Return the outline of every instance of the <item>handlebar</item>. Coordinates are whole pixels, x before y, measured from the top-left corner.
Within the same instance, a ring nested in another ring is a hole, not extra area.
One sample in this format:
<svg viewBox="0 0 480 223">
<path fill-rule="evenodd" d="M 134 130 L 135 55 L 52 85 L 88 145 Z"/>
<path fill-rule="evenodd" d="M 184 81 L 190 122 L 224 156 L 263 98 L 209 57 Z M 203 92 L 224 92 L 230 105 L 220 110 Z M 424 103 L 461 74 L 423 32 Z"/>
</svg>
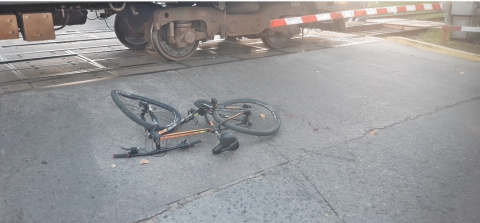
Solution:
<svg viewBox="0 0 480 223">
<path fill-rule="evenodd" d="M 187 142 L 188 146 L 186 147 L 189 147 L 202 142 L 202 140 L 200 139 L 196 140 L 195 140 L 191 142 Z"/>
<path fill-rule="evenodd" d="M 194 145 L 202 142 L 201 138 L 197 140 L 191 141 L 192 142 L 185 141 L 176 146 L 172 147 L 168 147 L 157 149 L 153 151 L 143 153 L 133 152 L 135 153 L 129 152 L 125 154 L 115 154 L 114 153 L 113 158 L 129 158 L 139 156 L 145 156 L 152 155 L 160 153 L 165 152 L 176 149 L 183 148 L 188 148 Z"/>
<path fill-rule="evenodd" d="M 128 153 L 126 154 L 115 154 L 114 153 L 113 158 L 129 158 L 130 156 L 129 155 L 131 154 Z"/>
</svg>

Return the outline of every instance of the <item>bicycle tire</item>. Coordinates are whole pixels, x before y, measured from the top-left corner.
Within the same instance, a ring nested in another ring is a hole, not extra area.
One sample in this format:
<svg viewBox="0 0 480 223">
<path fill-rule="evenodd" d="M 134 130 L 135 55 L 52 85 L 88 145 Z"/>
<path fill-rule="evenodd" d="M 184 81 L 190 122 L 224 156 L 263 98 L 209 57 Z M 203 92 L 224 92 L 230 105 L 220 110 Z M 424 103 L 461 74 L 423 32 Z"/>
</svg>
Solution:
<svg viewBox="0 0 480 223">
<path fill-rule="evenodd" d="M 279 130 L 281 123 L 279 115 L 271 106 L 264 102 L 255 99 L 247 98 L 235 99 L 224 102 L 218 105 L 218 107 L 212 113 L 213 117 L 216 121 L 229 129 L 247 134 L 261 136 L 266 136 L 274 134 Z M 245 123 L 245 114 L 233 119 L 226 121 L 230 116 L 237 114 L 249 106 L 251 113 L 248 117 L 249 122 Z"/>
<path fill-rule="evenodd" d="M 155 106 L 155 113 L 161 114 L 163 116 L 156 115 L 159 120 L 159 124 L 156 130 L 160 130 L 165 128 L 181 120 L 181 115 L 177 110 L 170 106 L 166 104 L 152 99 L 118 90 L 114 90 L 110 93 L 113 100 L 123 113 L 133 121 L 149 130 L 154 129 L 155 125 L 153 121 L 149 122 L 147 121 L 150 117 L 147 112 L 145 115 L 145 120 L 142 119 L 140 115 L 141 111 L 141 108 L 138 104 L 140 101 L 148 103 Z"/>
</svg>

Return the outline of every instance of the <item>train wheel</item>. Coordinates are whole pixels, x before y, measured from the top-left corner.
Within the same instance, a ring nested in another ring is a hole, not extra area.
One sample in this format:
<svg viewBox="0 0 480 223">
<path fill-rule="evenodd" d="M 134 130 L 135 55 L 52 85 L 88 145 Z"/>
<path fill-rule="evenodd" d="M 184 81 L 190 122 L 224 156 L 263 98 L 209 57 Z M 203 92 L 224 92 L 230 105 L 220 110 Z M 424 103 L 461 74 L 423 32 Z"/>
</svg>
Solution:
<svg viewBox="0 0 480 223">
<path fill-rule="evenodd" d="M 285 34 L 280 32 L 276 32 L 272 35 L 273 34 L 268 34 L 261 37 L 262 42 L 267 46 L 270 48 L 276 49 L 285 47 L 288 43 L 292 36 L 291 34 Z"/>
<path fill-rule="evenodd" d="M 169 34 L 168 29 L 169 31 L 169 24 L 166 24 L 158 30 L 155 25 L 152 25 L 152 41 L 154 49 L 161 55 L 170 60 L 175 61 L 179 61 L 184 60 L 190 57 L 195 51 L 199 45 L 199 41 L 194 40 L 190 43 L 185 45 L 186 46 L 179 47 L 175 44 L 170 43 L 168 40 Z"/>
<path fill-rule="evenodd" d="M 115 33 L 120 42 L 124 45 L 130 49 L 135 50 L 142 50 L 146 48 L 147 43 L 144 36 L 144 30 L 143 26 L 145 17 L 142 17 L 139 15 L 136 16 L 131 13 L 131 10 L 124 10 L 116 14 L 114 25 L 115 29 Z"/>
</svg>

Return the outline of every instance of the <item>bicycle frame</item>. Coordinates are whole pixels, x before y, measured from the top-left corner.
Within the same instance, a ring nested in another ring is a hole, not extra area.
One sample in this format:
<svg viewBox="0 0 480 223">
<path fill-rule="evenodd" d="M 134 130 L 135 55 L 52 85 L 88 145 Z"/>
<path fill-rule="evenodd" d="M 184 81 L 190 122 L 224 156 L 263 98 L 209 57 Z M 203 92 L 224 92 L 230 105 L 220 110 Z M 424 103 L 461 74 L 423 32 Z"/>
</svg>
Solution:
<svg viewBox="0 0 480 223">
<path fill-rule="evenodd" d="M 235 118 L 250 111 L 248 110 L 244 110 L 230 117 L 221 123 L 220 122 L 217 129 L 213 121 L 208 120 L 208 112 L 203 110 L 205 109 L 201 108 L 194 111 L 186 117 L 171 126 L 157 132 L 160 140 L 164 140 L 178 138 L 188 136 L 196 135 L 206 133 L 215 133 L 218 137 L 221 132 L 220 126 L 224 122 Z M 212 126 L 214 128 L 206 128 L 186 131 L 170 133 L 168 133 L 193 119 L 199 115 L 205 117 L 208 125 Z"/>
</svg>

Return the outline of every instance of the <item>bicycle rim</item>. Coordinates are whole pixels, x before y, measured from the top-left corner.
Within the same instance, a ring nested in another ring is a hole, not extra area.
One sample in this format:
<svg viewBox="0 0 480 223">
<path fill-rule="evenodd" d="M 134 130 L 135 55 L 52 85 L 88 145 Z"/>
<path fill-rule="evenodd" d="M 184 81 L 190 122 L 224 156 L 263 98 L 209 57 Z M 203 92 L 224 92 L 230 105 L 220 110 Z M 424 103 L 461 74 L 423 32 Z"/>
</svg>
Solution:
<svg viewBox="0 0 480 223">
<path fill-rule="evenodd" d="M 235 99 L 219 104 L 213 113 L 214 118 L 218 123 L 224 122 L 222 125 L 232 130 L 247 134 L 262 136 L 272 135 L 278 131 L 281 123 L 280 118 L 276 111 L 270 106 L 264 102 L 258 100 L 245 98 L 247 99 Z M 229 120 L 228 119 L 237 114 L 242 112 L 245 112 L 242 114 Z"/>
<path fill-rule="evenodd" d="M 165 128 L 177 122 L 181 119 L 181 115 L 177 110 L 170 106 L 161 102 L 141 96 L 117 90 L 113 90 L 111 93 L 112 98 L 115 103 L 125 115 L 138 124 L 144 127 L 149 130 L 155 128 L 155 124 L 148 112 L 146 113 L 142 112 L 143 107 L 139 103 L 147 103 L 151 108 L 153 113 L 156 117 L 158 121 L 158 126 L 156 130 L 160 130 Z M 144 116 L 142 120 L 142 113 L 144 113 Z"/>
</svg>

